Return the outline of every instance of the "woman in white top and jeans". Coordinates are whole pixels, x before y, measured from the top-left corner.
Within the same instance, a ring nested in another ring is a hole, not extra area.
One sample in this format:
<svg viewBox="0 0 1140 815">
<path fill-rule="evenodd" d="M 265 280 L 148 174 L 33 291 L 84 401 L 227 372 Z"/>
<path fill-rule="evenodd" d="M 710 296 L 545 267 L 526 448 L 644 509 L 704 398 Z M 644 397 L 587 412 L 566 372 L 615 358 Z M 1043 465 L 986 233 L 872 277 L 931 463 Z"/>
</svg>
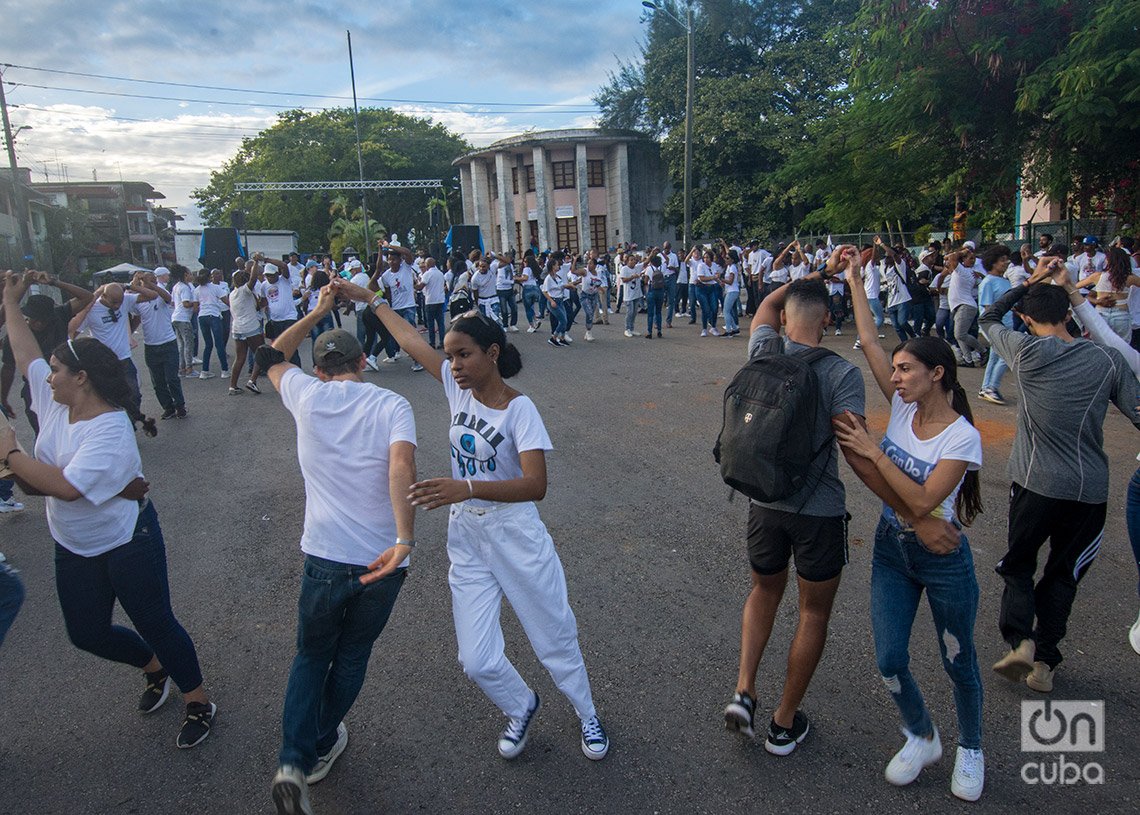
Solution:
<svg viewBox="0 0 1140 815">
<path fill-rule="evenodd" d="M 973 638 L 979 590 L 967 537 L 959 531 L 982 510 L 978 472 L 982 462 L 982 446 L 964 389 L 957 379 L 957 366 L 951 348 L 938 337 L 921 336 L 901 342 L 889 359 L 877 341 L 877 332 L 862 284 L 859 254 L 853 247 L 845 247 L 856 321 L 864 354 L 891 411 L 886 434 L 877 446 L 859 422 L 835 422 L 838 443 L 868 462 L 856 472 L 884 502 L 875 540 L 871 582 L 872 625 L 879 671 L 902 716 L 906 743 L 887 765 L 885 776 L 892 785 L 907 785 L 942 756 L 941 741 L 910 668 L 909 640 L 920 600 L 925 591 L 933 616 L 943 667 L 953 682 L 959 742 L 951 784 L 952 794 L 965 800 L 978 800 L 984 785 L 984 761 L 981 749 L 982 687 Z M 932 517 L 955 528 L 957 543 L 921 537 L 915 527 Z"/>
<path fill-rule="evenodd" d="M 138 421 L 148 436 L 157 435 L 155 421 L 138 412 L 121 362 L 111 350 L 95 339 L 83 337 L 61 343 L 53 352 L 50 362 L 43 360 L 37 343 L 18 306 L 26 286 L 9 276 L 2 295 L 11 346 L 18 367 L 28 381 L 40 426 L 33 457 L 18 449 L 12 427 L 0 431 L 5 464 L 28 491 L 46 496 L 47 522 L 55 543 L 55 572 L 58 597 L 69 637 L 78 648 L 108 660 L 131 665 L 145 672 L 146 686 L 138 705 L 141 713 L 154 713 L 167 699 L 172 679 L 188 704 L 177 743 L 180 748 L 194 747 L 208 736 L 216 708 L 206 695 L 193 642 L 171 611 L 164 542 L 155 509 L 147 498 L 134 432 Z M 116 600 L 137 630 L 113 624 L 112 613 Z"/>
<path fill-rule="evenodd" d="M 522 752 L 540 700 L 507 658 L 499 619 L 503 597 L 509 600 L 539 658 L 581 719 L 580 747 L 588 759 L 600 760 L 607 754 L 609 742 L 597 716 L 579 643 L 576 621 L 569 604 L 563 568 L 535 504 L 547 490 L 546 451 L 553 448 L 534 402 L 505 383 L 523 367 L 520 355 L 497 322 L 477 310 L 459 318 L 445 337 L 445 355 L 431 348 L 417 332 L 371 292 L 341 282 L 340 291 L 355 300 L 366 299 L 403 348 L 443 384 L 451 416 L 449 428 L 453 477 L 428 479 L 412 485 L 410 501 L 429 510 L 450 505 L 448 531 L 449 576 L 460 661 L 465 671 L 509 719 L 498 741 L 499 755 L 510 760 Z"/>
<path fill-rule="evenodd" d="M 1127 253 L 1119 247 L 1113 247 L 1108 250 L 1106 271 L 1095 272 L 1074 284 L 1077 289 L 1093 287 L 1094 294 L 1093 299 L 1097 310 L 1117 335 L 1127 342 L 1131 339 L 1132 326 L 1128 303 L 1129 289 L 1134 286 L 1140 286 L 1140 278 L 1132 273 L 1131 262 Z"/>
<path fill-rule="evenodd" d="M 210 363 L 211 351 L 216 350 L 223 374 L 230 372 L 226 352 L 227 339 L 223 331 L 222 313 L 221 308 L 223 300 L 227 295 L 215 284 L 211 282 L 209 272 L 202 270 L 197 275 L 196 299 L 198 303 L 198 324 L 204 339 L 204 351 L 200 379 L 210 379 L 213 375 L 210 371 Z"/>
<path fill-rule="evenodd" d="M 257 348 L 264 344 L 264 336 L 259 313 L 266 305 L 266 300 L 256 294 L 255 288 L 258 281 L 253 271 L 257 265 L 250 260 L 245 269 L 234 272 L 233 285 L 229 297 L 232 320 L 231 328 L 235 346 L 235 362 L 230 375 L 229 395 L 236 395 L 242 392 L 238 387 L 238 378 L 245 366 L 247 355 L 255 354 Z M 257 381 L 261 373 L 255 361 L 250 378 L 244 387 L 257 395 L 261 393 Z"/>
</svg>

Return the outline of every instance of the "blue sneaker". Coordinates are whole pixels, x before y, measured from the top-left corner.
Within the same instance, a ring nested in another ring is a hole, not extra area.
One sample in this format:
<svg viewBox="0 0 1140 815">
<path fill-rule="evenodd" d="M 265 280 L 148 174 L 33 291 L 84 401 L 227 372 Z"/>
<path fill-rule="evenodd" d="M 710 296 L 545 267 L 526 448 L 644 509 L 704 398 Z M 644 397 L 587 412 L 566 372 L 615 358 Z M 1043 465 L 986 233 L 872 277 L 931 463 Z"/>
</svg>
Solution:
<svg viewBox="0 0 1140 815">
<path fill-rule="evenodd" d="M 585 756 L 590 759 L 596 761 L 603 759 L 608 753 L 609 743 L 608 738 L 597 716 L 596 715 L 582 723 L 582 731 L 581 748 Z"/>
</svg>

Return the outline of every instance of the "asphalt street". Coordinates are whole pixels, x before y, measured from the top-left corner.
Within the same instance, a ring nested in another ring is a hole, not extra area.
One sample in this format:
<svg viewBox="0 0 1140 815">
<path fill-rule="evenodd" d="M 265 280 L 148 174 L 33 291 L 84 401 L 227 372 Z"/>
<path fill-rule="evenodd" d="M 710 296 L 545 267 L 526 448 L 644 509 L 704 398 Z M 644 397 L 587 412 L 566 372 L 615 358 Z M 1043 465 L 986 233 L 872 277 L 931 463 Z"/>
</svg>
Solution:
<svg viewBox="0 0 1140 815">
<path fill-rule="evenodd" d="M 746 501 L 729 502 L 712 457 L 724 386 L 744 359 L 745 339 L 703 339 L 683 320 L 661 340 L 624 339 L 618 317 L 587 345 L 576 327 L 572 348 L 549 348 L 543 335 L 514 334 L 525 364 L 514 384 L 535 401 L 553 438 L 548 495 L 539 508 L 563 559 L 596 701 L 613 746 L 604 762 L 590 762 L 580 753 L 577 717 L 536 660 L 510 608 L 503 609 L 508 653 L 545 701 L 524 754 L 507 763 L 494 748 L 504 719 L 458 666 L 447 582 L 444 509 L 417 515 L 417 554 L 389 625 L 377 644 L 361 696 L 347 719 L 350 744 L 327 779 L 311 791 L 317 813 L 488 813 L 959 812 L 969 807 L 949 794 L 956 730 L 951 684 L 942 669 L 929 610 L 922 606 L 912 636 L 912 667 L 942 734 L 947 755 L 907 789 L 888 786 L 882 768 L 902 743 L 896 709 L 876 670 L 868 607 L 871 545 L 880 505 L 847 469 L 851 558 L 836 603 L 827 649 L 804 705 L 813 727 L 800 749 L 780 759 L 724 730 L 721 712 L 735 685 L 741 607 L 750 581 L 744 545 Z M 80 652 L 67 641 L 53 586 L 52 547 L 40 499 L 28 498 L 25 513 L 0 517 L 0 548 L 22 572 L 28 596 L 0 654 L 0 813 L 272 813 L 269 790 L 279 747 L 281 706 L 294 644 L 304 498 L 292 420 L 266 381 L 264 395 L 227 396 L 225 380 L 185 381 L 190 418 L 159 423 L 159 437 L 138 440 L 165 536 L 175 612 L 194 638 L 218 715 L 211 738 L 193 751 L 175 749 L 181 699 L 146 718 L 136 713 L 141 674 Z M 1014 432 L 1017 390 L 1011 374 L 1003 389 L 1012 405 L 1001 408 L 972 399 L 985 444 L 984 513 L 968 533 L 982 590 L 976 637 L 985 688 L 986 792 L 973 812 L 1130 813 L 1140 811 L 1138 665 L 1126 634 L 1137 613 L 1137 580 L 1124 525 L 1124 494 L 1140 445 L 1131 425 L 1113 409 L 1105 425 L 1113 477 L 1105 542 L 1077 597 L 1053 697 L 1105 701 L 1105 751 L 1065 757 L 1103 766 L 1103 784 L 1027 784 L 1022 767 L 1056 760 L 1055 754 L 1021 752 L 1021 700 L 1042 698 L 995 676 L 989 666 L 1005 651 L 995 626 L 1002 584 L 992 569 L 1004 551 L 1008 487 L 1005 466 Z M 421 476 L 449 474 L 446 403 L 439 383 L 404 360 L 366 378 L 407 396 L 416 412 Z M 758 729 L 763 729 L 777 701 L 796 612 L 793 580 L 761 669 Z M 824 343 L 867 369 L 850 333 Z M 869 389 L 869 422 L 881 432 L 889 405 Z M 139 350 L 145 411 L 158 412 Z M 348 512 L 367 485 L 343 484 L 343 505 Z M 967 393 L 977 393 L 982 371 L 963 371 Z"/>
</svg>

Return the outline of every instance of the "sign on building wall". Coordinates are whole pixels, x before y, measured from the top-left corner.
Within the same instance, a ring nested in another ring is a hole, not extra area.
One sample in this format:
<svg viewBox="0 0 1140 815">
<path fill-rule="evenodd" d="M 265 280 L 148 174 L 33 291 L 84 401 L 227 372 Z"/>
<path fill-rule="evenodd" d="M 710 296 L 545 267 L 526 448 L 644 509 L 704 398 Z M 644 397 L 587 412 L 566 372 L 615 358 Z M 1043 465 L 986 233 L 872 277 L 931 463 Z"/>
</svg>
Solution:
<svg viewBox="0 0 1140 815">
<path fill-rule="evenodd" d="M 532 221 L 537 220 L 538 216 L 538 209 L 529 209 L 527 215 L 528 220 Z"/>
<path fill-rule="evenodd" d="M 571 218 L 575 217 L 574 207 L 570 204 L 565 206 L 559 206 L 555 208 L 555 218 Z"/>
</svg>

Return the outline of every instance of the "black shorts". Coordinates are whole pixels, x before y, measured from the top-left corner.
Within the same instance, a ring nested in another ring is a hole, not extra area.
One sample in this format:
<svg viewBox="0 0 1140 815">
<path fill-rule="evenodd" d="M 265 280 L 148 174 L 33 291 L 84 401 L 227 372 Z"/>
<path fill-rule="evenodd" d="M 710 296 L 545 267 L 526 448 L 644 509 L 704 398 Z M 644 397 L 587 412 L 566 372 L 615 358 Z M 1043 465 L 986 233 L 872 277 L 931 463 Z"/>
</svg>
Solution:
<svg viewBox="0 0 1140 815">
<path fill-rule="evenodd" d="M 747 541 L 748 555 L 752 570 L 761 575 L 774 575 L 786 569 L 790 557 L 794 555 L 796 571 L 805 581 L 820 582 L 836 578 L 848 561 L 846 516 L 826 517 L 803 515 L 771 509 L 752 503 L 749 511 Z"/>
</svg>

